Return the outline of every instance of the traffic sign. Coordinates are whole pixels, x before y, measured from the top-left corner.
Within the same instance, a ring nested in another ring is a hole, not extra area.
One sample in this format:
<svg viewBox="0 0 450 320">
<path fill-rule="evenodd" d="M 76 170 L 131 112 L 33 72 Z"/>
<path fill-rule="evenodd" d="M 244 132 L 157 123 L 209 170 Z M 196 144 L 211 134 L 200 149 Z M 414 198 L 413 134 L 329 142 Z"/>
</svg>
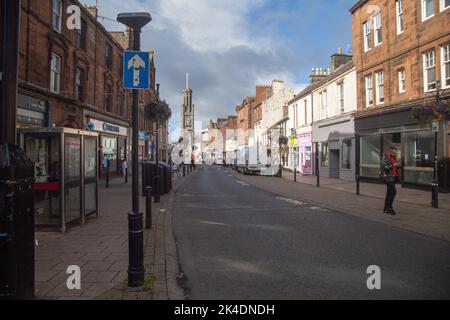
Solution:
<svg viewBox="0 0 450 320">
<path fill-rule="evenodd" d="M 124 81 L 124 89 L 148 89 L 150 86 L 150 55 L 148 52 L 130 51 L 125 51 L 124 58 L 124 73 L 123 77 Z"/>
</svg>

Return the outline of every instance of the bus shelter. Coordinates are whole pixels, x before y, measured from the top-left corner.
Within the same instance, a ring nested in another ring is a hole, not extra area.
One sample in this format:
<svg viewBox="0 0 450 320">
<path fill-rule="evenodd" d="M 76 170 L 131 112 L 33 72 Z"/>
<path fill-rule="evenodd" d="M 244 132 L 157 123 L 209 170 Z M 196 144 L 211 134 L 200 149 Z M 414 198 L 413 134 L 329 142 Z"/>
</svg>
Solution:
<svg viewBox="0 0 450 320">
<path fill-rule="evenodd" d="M 98 133 L 67 128 L 25 128 L 18 131 L 21 146 L 29 158 L 34 162 L 35 182 L 33 187 L 35 196 L 35 222 L 37 228 L 44 229 L 60 230 L 64 233 L 69 225 L 84 224 L 89 216 L 98 216 Z"/>
</svg>

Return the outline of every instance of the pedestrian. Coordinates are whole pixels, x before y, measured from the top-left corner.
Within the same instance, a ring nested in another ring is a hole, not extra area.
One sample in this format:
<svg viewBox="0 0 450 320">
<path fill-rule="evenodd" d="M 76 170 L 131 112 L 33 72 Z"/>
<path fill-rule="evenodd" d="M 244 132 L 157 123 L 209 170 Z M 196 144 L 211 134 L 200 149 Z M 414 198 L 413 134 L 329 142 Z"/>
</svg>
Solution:
<svg viewBox="0 0 450 320">
<path fill-rule="evenodd" d="M 385 200 L 384 213 L 391 215 L 397 214 L 393 208 L 393 203 L 397 193 L 396 189 L 396 185 L 398 178 L 399 171 L 401 166 L 397 160 L 397 147 L 393 146 L 385 153 L 381 161 L 381 177 L 386 185 L 387 187 L 386 195 Z"/>
<path fill-rule="evenodd" d="M 195 156 L 193 152 L 191 155 L 191 168 L 194 169 L 195 169 Z"/>
<path fill-rule="evenodd" d="M 127 177 L 128 165 L 127 160 L 124 158 L 122 158 L 122 173 L 125 179 L 125 183 L 129 182 L 128 181 Z"/>
</svg>

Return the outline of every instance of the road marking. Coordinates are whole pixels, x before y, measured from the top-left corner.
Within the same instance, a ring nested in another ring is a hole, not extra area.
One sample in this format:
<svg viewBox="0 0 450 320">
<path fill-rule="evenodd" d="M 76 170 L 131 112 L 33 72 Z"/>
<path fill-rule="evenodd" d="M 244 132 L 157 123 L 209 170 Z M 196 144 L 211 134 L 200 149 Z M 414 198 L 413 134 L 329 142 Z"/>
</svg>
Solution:
<svg viewBox="0 0 450 320">
<path fill-rule="evenodd" d="M 220 226 L 230 226 L 227 224 L 214 222 L 206 221 L 199 221 L 200 223 L 209 225 Z"/>
<path fill-rule="evenodd" d="M 242 181 L 236 181 L 237 183 L 242 185 L 243 186 L 250 186 L 250 185 Z"/>
<path fill-rule="evenodd" d="M 296 200 L 288 198 L 280 197 L 276 197 L 276 199 L 286 202 L 296 205 L 301 206 L 301 205 L 305 205 L 306 203 Z"/>
<path fill-rule="evenodd" d="M 327 212 L 330 211 L 324 208 L 313 206 L 312 207 L 308 207 L 308 209 L 319 212 Z"/>
</svg>

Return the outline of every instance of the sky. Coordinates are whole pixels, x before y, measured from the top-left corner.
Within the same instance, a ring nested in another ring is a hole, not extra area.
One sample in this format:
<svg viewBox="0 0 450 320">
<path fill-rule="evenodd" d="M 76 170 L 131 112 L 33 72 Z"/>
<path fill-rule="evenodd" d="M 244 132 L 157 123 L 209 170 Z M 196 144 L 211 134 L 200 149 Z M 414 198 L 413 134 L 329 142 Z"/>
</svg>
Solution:
<svg viewBox="0 0 450 320">
<path fill-rule="evenodd" d="M 151 13 L 153 19 L 142 31 L 142 51 L 155 50 L 156 82 L 160 84 L 160 96 L 170 104 L 173 115 L 168 129 L 172 132 L 180 127 L 180 106 L 182 102 L 182 90 L 185 86 L 186 73 L 189 73 L 189 84 L 193 92 L 193 100 L 196 110 L 196 120 L 207 126 L 208 120 L 236 114 L 235 108 L 244 98 L 255 94 L 255 86 L 259 84 L 270 84 L 273 79 L 283 80 L 298 93 L 308 84 L 310 72 L 313 67 L 329 68 L 331 55 L 341 48 L 346 52 L 351 49 L 352 40 L 351 29 L 351 15 L 348 10 L 357 0 L 98 0 L 99 15 L 114 20 L 119 12 L 143 11 Z M 99 18 L 109 31 L 123 31 L 124 27 L 117 22 Z M 95 4 L 96 0 L 80 0 L 85 4 Z"/>
</svg>

